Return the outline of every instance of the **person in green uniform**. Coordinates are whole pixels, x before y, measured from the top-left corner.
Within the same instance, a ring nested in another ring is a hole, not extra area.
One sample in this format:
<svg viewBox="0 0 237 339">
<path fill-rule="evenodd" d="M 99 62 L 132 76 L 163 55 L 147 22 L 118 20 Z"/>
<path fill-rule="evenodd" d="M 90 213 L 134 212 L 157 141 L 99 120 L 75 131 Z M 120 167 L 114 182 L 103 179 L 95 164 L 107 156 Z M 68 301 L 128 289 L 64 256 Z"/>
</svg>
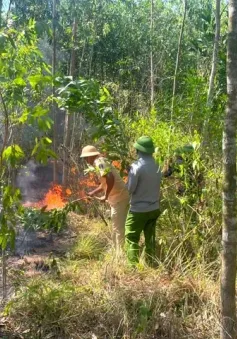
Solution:
<svg viewBox="0 0 237 339">
<path fill-rule="evenodd" d="M 126 220 L 125 229 L 125 236 L 126 248 L 128 260 L 131 265 L 136 265 L 139 260 L 139 242 L 141 233 L 144 232 L 145 240 L 145 247 L 146 259 L 148 263 L 152 263 L 155 252 L 155 232 L 156 222 L 160 214 L 159 205 L 159 201 L 161 177 L 161 171 L 159 166 L 155 161 L 152 155 L 155 150 L 153 140 L 147 136 L 143 136 L 138 139 L 134 145 L 135 149 L 137 150 L 138 160 L 132 164 L 129 172 L 127 185 L 130 196 L 130 209 Z"/>
</svg>

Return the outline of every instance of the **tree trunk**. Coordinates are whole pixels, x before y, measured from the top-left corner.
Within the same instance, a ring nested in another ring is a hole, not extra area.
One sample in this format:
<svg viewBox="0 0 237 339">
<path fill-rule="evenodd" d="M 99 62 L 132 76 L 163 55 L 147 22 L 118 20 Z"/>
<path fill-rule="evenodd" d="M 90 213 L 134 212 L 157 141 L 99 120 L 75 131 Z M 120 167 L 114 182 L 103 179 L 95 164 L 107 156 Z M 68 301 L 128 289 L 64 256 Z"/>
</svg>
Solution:
<svg viewBox="0 0 237 339">
<path fill-rule="evenodd" d="M 216 23 L 215 36 L 213 48 L 213 55 L 212 60 L 211 71 L 209 81 L 209 85 L 207 97 L 207 105 L 211 110 L 213 103 L 215 79 L 217 71 L 219 50 L 220 30 L 220 1 L 222 0 L 216 0 L 215 21 Z M 208 110 L 203 124 L 203 129 L 202 133 L 203 137 L 203 147 L 208 143 L 209 137 L 209 131 L 208 126 L 209 128 L 210 113 Z"/>
<path fill-rule="evenodd" d="M 207 99 L 207 105 L 210 106 L 212 105 L 214 94 L 214 83 L 217 70 L 219 49 L 220 31 L 220 0 L 216 0 L 215 20 L 216 22 L 215 37 L 213 51 L 212 65 L 210 77 L 209 82 L 208 94 Z"/>
<path fill-rule="evenodd" d="M 223 172 L 224 176 L 223 191 L 223 218 L 222 241 L 223 248 L 222 255 L 221 290 L 221 316 L 222 320 L 221 339 L 236 339 L 237 335 L 236 328 L 236 311 L 235 298 L 236 276 L 236 249 L 237 229 L 236 206 L 236 138 L 237 116 L 237 28 L 237 0 L 229 0 L 229 27 L 227 53 L 227 106 L 224 124 L 223 139 Z"/>
<path fill-rule="evenodd" d="M 171 108 L 171 124 L 173 121 L 173 115 L 174 111 L 175 99 L 177 83 L 177 77 L 179 65 L 180 56 L 181 52 L 181 48 L 183 35 L 185 22 L 187 10 L 187 0 L 184 0 L 184 7 L 183 18 L 180 31 L 178 46 L 175 69 L 173 84 L 173 90 Z"/>
<path fill-rule="evenodd" d="M 52 93 L 53 99 L 52 108 L 54 125 L 53 136 L 53 149 L 56 154 L 57 152 L 57 117 L 56 104 L 54 100 L 55 94 L 55 87 L 54 83 L 56 71 L 56 0 L 53 0 L 53 11 L 52 20 L 53 40 L 52 61 L 52 74 L 53 78 Z M 58 180 L 57 175 L 57 159 L 54 159 L 53 166 L 53 180 L 56 184 Z"/>
<path fill-rule="evenodd" d="M 6 255 L 5 250 L 2 249 L 2 300 L 5 301 L 7 297 L 7 270 Z"/>
<path fill-rule="evenodd" d="M 71 53 L 71 57 L 70 70 L 70 74 L 73 78 L 75 74 L 76 58 L 76 44 L 77 28 L 77 20 L 75 17 L 74 19 L 72 32 L 73 36 L 72 38 L 73 42 L 73 45 Z"/>
<path fill-rule="evenodd" d="M 2 164 L 3 162 L 3 153 L 7 145 L 9 134 L 9 124 L 10 126 L 9 116 L 6 104 L 3 97 L 2 92 L 0 92 L 0 96 L 3 107 L 4 117 L 4 135 L 2 144 L 0 152 L 0 172 L 3 168 Z M 5 249 L 4 251 L 2 247 L 2 297 L 3 301 L 5 301 L 7 296 L 7 273 L 6 256 Z M 0 176 L 2 176 L 2 172 L 1 171 Z"/>
<path fill-rule="evenodd" d="M 3 2 L 4 1 L 0 0 L 0 29 L 2 26 L 2 12 Z"/>
<path fill-rule="evenodd" d="M 150 21 L 150 36 L 151 42 L 150 59 L 150 76 L 151 94 L 151 108 L 153 108 L 154 104 L 154 73 L 153 56 L 153 30 L 154 22 L 153 18 L 154 4 L 153 0 L 151 0 L 151 4 Z"/>
<path fill-rule="evenodd" d="M 8 20 L 11 12 L 11 8 L 13 0 L 10 0 L 9 3 L 9 4 L 6 17 L 6 21 L 8 24 Z"/>
<path fill-rule="evenodd" d="M 0 97 L 3 108 L 4 118 L 4 133 L 2 145 L 0 151 L 0 170 L 2 169 L 3 155 L 3 153 L 7 145 L 10 131 L 9 133 L 10 120 L 8 110 L 6 104 L 6 103 L 2 94 L 1 89 L 0 91 Z"/>
<path fill-rule="evenodd" d="M 67 111 L 65 116 L 64 133 L 64 138 L 63 163 L 63 167 L 62 184 L 65 186 L 67 183 L 67 163 L 66 159 L 67 155 L 67 151 L 70 147 L 70 137 L 71 137 L 70 133 L 72 122 L 72 115 L 68 112 Z M 77 25 L 77 20 L 78 19 L 74 18 L 72 33 L 73 37 L 72 36 L 73 44 L 73 45 L 71 53 L 71 58 L 69 75 L 73 77 L 75 76 L 76 60 L 76 48 L 75 50 L 76 45 Z"/>
</svg>

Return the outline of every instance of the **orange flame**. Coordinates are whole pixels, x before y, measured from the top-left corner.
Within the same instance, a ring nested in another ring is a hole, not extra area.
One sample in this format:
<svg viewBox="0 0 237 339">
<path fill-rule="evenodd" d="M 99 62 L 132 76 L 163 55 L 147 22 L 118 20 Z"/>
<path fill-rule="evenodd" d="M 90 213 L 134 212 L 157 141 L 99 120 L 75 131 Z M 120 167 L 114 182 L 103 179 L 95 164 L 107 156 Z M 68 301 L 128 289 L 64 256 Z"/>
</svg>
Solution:
<svg viewBox="0 0 237 339">
<path fill-rule="evenodd" d="M 67 188 L 65 191 L 66 195 L 68 196 L 72 195 L 72 193 L 71 189 Z"/>
<path fill-rule="evenodd" d="M 93 173 L 91 172 L 87 174 L 87 176 L 82 177 L 78 182 L 79 186 L 79 190 L 78 190 L 77 194 L 79 197 L 80 198 L 84 198 L 88 195 L 86 195 L 85 187 L 90 189 L 91 190 L 98 186 L 97 182 L 96 181 L 96 175 Z"/>
<path fill-rule="evenodd" d="M 112 164 L 117 170 L 121 171 L 122 168 L 121 163 L 120 161 L 116 160 L 115 159 L 112 163 Z M 128 174 L 127 170 L 123 170 L 123 176 L 122 178 L 125 183 L 127 183 L 128 179 Z"/>
<path fill-rule="evenodd" d="M 57 208 L 61 208 L 65 206 L 66 202 L 64 198 L 63 197 L 63 191 L 61 186 L 59 185 L 53 185 L 46 194 L 44 198 L 40 201 L 35 203 L 30 202 L 26 202 L 24 205 L 25 207 L 29 207 L 40 208 L 46 207 L 46 210 L 49 210 Z"/>
<path fill-rule="evenodd" d="M 117 160 L 114 160 L 112 163 L 112 164 L 116 169 L 121 170 L 121 162 Z"/>
<path fill-rule="evenodd" d="M 45 206 L 47 205 L 47 209 L 59 208 L 64 207 L 66 202 L 65 201 L 63 198 L 62 189 L 62 187 L 58 185 L 54 185 L 47 193 L 45 196 L 45 197 L 42 202 L 44 207 Z"/>
<path fill-rule="evenodd" d="M 63 187 L 59 185 L 53 185 L 45 195 L 43 199 L 37 202 L 27 202 L 23 205 L 26 207 L 31 207 L 40 209 L 44 207 L 47 210 L 58 208 L 63 208 L 66 204 L 70 196 L 77 198 L 86 198 L 87 196 L 86 192 L 86 188 L 90 188 L 91 190 L 97 187 L 96 176 L 94 173 L 90 173 L 86 176 L 77 181 L 75 187 L 70 186 L 70 188 L 63 189 Z"/>
</svg>

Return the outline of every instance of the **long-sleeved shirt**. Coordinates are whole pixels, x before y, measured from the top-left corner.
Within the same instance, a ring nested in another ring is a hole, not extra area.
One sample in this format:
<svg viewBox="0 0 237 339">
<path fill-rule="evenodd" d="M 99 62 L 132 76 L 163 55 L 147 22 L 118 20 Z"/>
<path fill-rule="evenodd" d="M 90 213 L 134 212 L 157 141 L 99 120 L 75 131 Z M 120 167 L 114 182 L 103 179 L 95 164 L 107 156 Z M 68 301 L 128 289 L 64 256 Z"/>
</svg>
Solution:
<svg viewBox="0 0 237 339">
<path fill-rule="evenodd" d="M 109 161 L 105 158 L 101 156 L 97 158 L 96 158 L 94 162 L 94 166 L 99 177 L 103 189 L 106 193 L 107 184 L 106 183 L 106 174 L 110 173 L 111 172 L 113 174 L 114 178 L 114 184 L 112 189 L 109 195 L 108 200 L 109 204 L 112 206 L 121 201 L 125 200 L 129 201 L 129 196 L 126 185 L 125 184 L 120 176 L 118 172 L 113 165 L 111 165 Z"/>
<path fill-rule="evenodd" d="M 160 182 L 161 184 L 161 171 L 159 167 L 156 163 L 152 155 L 141 153 L 139 151 L 138 155 L 139 157 L 137 161 L 131 165 L 131 166 L 128 178 L 128 185 L 127 183 L 128 190 L 131 196 L 130 205 L 130 210 L 133 212 L 147 212 L 155 210 L 159 208 Z"/>
</svg>

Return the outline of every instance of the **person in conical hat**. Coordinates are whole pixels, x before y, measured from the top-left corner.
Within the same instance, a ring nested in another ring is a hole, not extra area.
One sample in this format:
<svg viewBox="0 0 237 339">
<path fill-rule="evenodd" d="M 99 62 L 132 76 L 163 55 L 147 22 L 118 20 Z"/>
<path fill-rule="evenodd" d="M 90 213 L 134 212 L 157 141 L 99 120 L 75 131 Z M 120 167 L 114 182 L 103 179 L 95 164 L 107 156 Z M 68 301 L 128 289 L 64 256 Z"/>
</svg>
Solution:
<svg viewBox="0 0 237 339">
<path fill-rule="evenodd" d="M 112 231 L 113 242 L 116 248 L 118 249 L 122 247 L 124 243 L 125 225 L 129 204 L 129 195 L 126 186 L 115 167 L 104 157 L 100 155 L 100 153 L 94 146 L 88 145 L 83 148 L 80 157 L 85 159 L 86 162 L 94 167 L 98 176 L 100 180 L 100 184 L 98 188 L 87 194 L 92 197 L 96 195 L 97 193 L 104 192 L 104 195 L 98 199 L 101 201 L 107 201 L 110 205 L 111 209 Z"/>
<path fill-rule="evenodd" d="M 152 265 L 155 253 L 155 236 L 156 222 L 160 214 L 159 205 L 159 201 L 161 177 L 161 171 L 159 166 L 155 161 L 152 155 L 155 150 L 153 142 L 151 138 L 147 136 L 143 136 L 138 139 L 134 145 L 139 159 L 131 165 L 130 171 L 128 177 L 128 190 L 131 196 L 130 207 L 125 226 L 125 238 L 128 260 L 131 265 L 135 265 L 139 260 L 139 242 L 141 233 L 144 232 L 145 240 L 146 261 Z"/>
</svg>

